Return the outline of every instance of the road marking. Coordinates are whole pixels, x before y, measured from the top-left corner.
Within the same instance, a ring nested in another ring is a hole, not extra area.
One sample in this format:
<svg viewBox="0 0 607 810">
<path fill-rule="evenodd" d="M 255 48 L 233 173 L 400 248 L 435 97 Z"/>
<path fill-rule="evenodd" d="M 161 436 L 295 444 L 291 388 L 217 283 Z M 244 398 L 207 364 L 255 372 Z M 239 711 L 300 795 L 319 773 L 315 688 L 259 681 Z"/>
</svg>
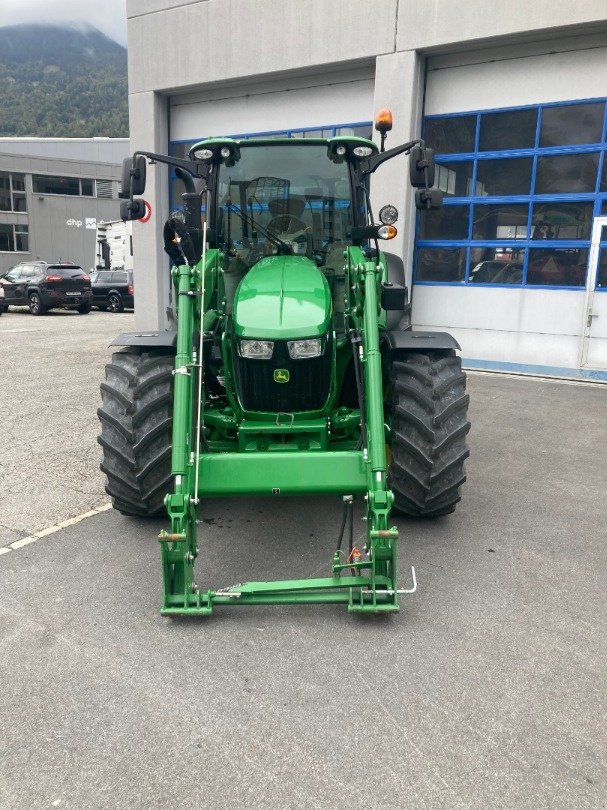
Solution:
<svg viewBox="0 0 607 810">
<path fill-rule="evenodd" d="M 0 555 L 6 554 L 11 551 L 15 551 L 61 530 L 74 525 L 82 521 L 112 508 L 112 504 L 108 503 L 88 511 L 79 515 L 65 520 L 52 526 L 39 531 L 29 536 L 20 539 L 5 547 L 0 548 Z"/>
<path fill-rule="evenodd" d="M 605 387 L 607 383 L 590 379 L 561 378 L 522 373 L 508 372 L 466 368 L 464 365 L 463 369 L 467 375 L 482 376 L 491 376 L 497 378 L 517 379 L 529 380 L 539 382 L 590 387 Z"/>
<path fill-rule="evenodd" d="M 35 332 L 42 330 L 39 328 L 18 328 L 14 329 L 4 329 L 0 330 L 4 334 L 12 333 Z"/>
</svg>

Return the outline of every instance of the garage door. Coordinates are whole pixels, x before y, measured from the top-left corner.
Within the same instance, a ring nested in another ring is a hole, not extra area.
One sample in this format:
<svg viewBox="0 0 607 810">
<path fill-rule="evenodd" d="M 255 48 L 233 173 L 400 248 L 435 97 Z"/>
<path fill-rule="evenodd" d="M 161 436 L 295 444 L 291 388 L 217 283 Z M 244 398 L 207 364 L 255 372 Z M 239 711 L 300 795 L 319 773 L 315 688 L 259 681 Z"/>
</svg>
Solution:
<svg viewBox="0 0 607 810">
<path fill-rule="evenodd" d="M 471 65 L 429 65 L 424 122 L 426 139 L 438 152 L 438 182 L 445 194 L 445 208 L 421 217 L 417 232 L 413 303 L 413 321 L 421 327 L 449 329 L 458 337 L 469 365 L 566 374 L 571 370 L 583 376 L 602 376 L 607 365 L 607 340 L 603 340 L 597 313 L 603 310 L 605 229 L 598 226 L 598 217 L 604 217 L 607 204 L 606 119 L 607 49 L 510 58 Z"/>
</svg>

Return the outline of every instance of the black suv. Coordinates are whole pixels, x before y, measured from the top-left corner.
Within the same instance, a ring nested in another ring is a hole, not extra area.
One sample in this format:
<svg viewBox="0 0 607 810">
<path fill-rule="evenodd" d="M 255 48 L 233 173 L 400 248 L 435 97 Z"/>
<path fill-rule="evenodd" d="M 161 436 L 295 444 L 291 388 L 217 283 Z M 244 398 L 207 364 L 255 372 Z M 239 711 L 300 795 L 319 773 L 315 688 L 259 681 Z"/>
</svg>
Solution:
<svg viewBox="0 0 607 810">
<path fill-rule="evenodd" d="M 118 313 L 123 311 L 125 307 L 134 308 L 134 297 L 133 272 L 124 270 L 98 270 L 91 273 L 91 277 L 93 296 L 93 304 L 101 310 L 107 310 Z"/>
<path fill-rule="evenodd" d="M 81 314 L 90 313 L 93 296 L 90 279 L 81 267 L 74 264 L 59 263 L 55 264 L 39 261 L 32 261 L 16 265 L 0 280 L 5 294 L 5 305 L 27 305 L 33 315 L 42 315 L 50 309 L 57 308 L 75 309 Z"/>
</svg>

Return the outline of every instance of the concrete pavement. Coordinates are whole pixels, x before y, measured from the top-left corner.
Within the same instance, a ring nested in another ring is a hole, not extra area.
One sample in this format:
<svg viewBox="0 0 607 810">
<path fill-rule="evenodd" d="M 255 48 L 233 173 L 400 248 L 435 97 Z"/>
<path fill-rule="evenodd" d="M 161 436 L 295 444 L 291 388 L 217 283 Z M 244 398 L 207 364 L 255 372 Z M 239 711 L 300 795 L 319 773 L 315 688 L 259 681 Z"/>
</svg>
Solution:
<svg viewBox="0 0 607 810">
<path fill-rule="evenodd" d="M 607 445 L 607 387 L 473 374 L 470 378 L 472 433 L 467 485 L 455 515 L 434 522 L 399 521 L 402 585 L 406 585 L 407 565 L 416 565 L 419 593 L 402 599 L 400 615 L 376 618 L 349 616 L 344 607 L 225 608 L 206 620 L 172 620 L 159 617 L 160 565 L 156 535 L 163 522 L 129 520 L 110 510 L 0 556 L 0 808 L 218 807 L 285 808 L 395 807 L 538 808 L 604 807 L 607 799 L 606 735 L 605 576 L 607 558 L 604 513 Z M 318 499 L 212 501 L 203 505 L 199 584 L 228 585 L 244 580 L 326 573 L 339 527 L 340 503 Z M 65 475 L 99 460 L 94 438 L 93 378 L 103 364 L 98 357 L 77 403 L 83 430 L 62 456 Z M 46 489 L 30 499 L 34 519 L 67 517 L 66 511 L 49 514 L 37 502 Z M 102 489 L 91 486 L 91 497 L 77 503 L 88 508 L 103 500 Z M 27 460 L 29 478 L 42 477 L 36 453 Z M 103 340 L 93 320 L 82 342 Z M 49 435 L 64 432 L 49 419 Z"/>
</svg>

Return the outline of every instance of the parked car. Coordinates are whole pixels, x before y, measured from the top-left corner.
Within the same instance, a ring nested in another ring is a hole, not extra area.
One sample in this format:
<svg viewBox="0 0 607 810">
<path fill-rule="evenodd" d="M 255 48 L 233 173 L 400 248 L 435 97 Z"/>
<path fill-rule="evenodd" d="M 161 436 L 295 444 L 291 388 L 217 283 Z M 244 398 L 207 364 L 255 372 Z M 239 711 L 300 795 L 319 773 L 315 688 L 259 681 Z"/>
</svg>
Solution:
<svg viewBox="0 0 607 810">
<path fill-rule="evenodd" d="M 91 273 L 91 279 L 93 295 L 93 305 L 102 310 L 119 313 L 125 309 L 134 307 L 134 296 L 133 271 L 121 270 L 96 270 Z"/>
<path fill-rule="evenodd" d="M 2 285 L 0 283 L 0 316 L 8 310 L 8 305 L 6 304 L 5 297 L 4 289 Z"/>
<path fill-rule="evenodd" d="M 53 264 L 42 261 L 24 262 L 12 268 L 0 281 L 3 288 L 6 306 L 14 305 L 29 306 L 30 312 L 35 315 L 42 315 L 51 309 L 58 308 L 75 309 L 81 314 L 88 314 L 91 309 L 93 295 L 89 277 L 79 265 L 64 263 Z"/>
</svg>

